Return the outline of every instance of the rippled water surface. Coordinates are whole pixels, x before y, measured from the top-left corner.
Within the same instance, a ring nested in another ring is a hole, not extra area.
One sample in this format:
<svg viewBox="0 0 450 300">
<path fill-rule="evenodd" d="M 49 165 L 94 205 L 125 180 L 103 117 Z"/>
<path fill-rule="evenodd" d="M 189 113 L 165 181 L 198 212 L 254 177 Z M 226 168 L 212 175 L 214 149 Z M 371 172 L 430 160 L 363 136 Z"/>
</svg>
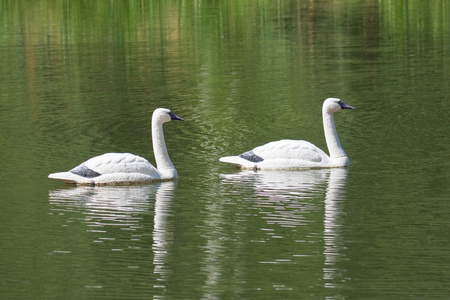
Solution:
<svg viewBox="0 0 450 300">
<path fill-rule="evenodd" d="M 78 3 L 66 1 L 0 1 L 0 204 L 0 299 L 362 299 L 447 299 L 450 294 L 449 214 L 449 96 L 450 64 L 448 6 L 444 1 L 264 1 L 180 2 L 142 1 Z M 148 185 L 103 187 L 75 187 L 47 179 L 48 173 L 69 170 L 88 158 L 107 152 L 130 152 L 154 160 L 151 146 L 150 117 L 156 107 L 167 107 L 187 121 L 165 124 L 164 129 L 169 154 L 178 171 L 179 180 Z M 217 161 L 221 156 L 238 154 L 271 141 L 282 139 L 306 139 L 327 152 L 321 120 L 321 104 L 326 97 L 338 97 L 357 109 L 338 112 L 335 118 L 340 140 L 353 165 L 346 169 L 314 170 L 290 172 L 243 172 Z"/>
</svg>

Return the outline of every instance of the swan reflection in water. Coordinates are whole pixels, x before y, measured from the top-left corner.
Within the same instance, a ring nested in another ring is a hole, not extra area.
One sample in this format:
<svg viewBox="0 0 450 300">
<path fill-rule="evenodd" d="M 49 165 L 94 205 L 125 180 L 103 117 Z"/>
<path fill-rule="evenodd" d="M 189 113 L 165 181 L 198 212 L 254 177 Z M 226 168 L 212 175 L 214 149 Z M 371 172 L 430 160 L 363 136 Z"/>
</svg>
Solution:
<svg viewBox="0 0 450 300">
<path fill-rule="evenodd" d="M 341 251 L 343 242 L 340 234 L 342 226 L 340 217 L 343 213 L 341 205 L 345 197 L 345 184 L 348 172 L 348 168 L 334 168 L 330 169 L 321 169 L 292 172 L 274 171 L 261 172 L 241 171 L 237 173 L 221 175 L 223 186 L 233 184 L 233 188 L 240 187 L 253 190 L 250 194 L 253 205 L 266 221 L 268 225 L 275 225 L 296 229 L 301 225 L 310 225 L 310 229 L 303 227 L 303 231 L 310 232 L 303 237 L 312 241 L 323 239 L 323 249 L 324 263 L 322 273 L 325 287 L 330 288 L 335 287 L 335 283 L 345 280 L 338 268 L 337 263 L 343 259 Z M 323 211 L 323 234 L 312 233 L 318 227 L 312 223 L 317 222 L 317 212 Z M 284 231 L 273 229 L 266 232 L 274 238 L 283 238 L 278 231 Z"/>
<path fill-rule="evenodd" d="M 153 271 L 156 277 L 154 288 L 163 288 L 170 270 L 167 270 L 166 257 L 169 252 L 173 237 L 173 226 L 167 219 L 171 215 L 172 203 L 177 185 L 177 181 L 168 181 L 150 185 L 93 187 L 85 186 L 59 189 L 49 192 L 49 199 L 52 213 L 64 214 L 82 212 L 84 217 L 83 221 L 93 229 L 87 231 L 105 234 L 108 225 L 131 231 L 135 240 L 140 238 L 149 231 L 144 229 L 143 215 L 150 214 L 154 203 L 154 221 L 152 233 Z M 95 242 L 111 239 L 115 240 L 117 236 L 101 237 Z M 127 263 L 135 264 L 144 263 L 137 261 L 132 261 Z M 143 227 L 143 234 L 138 234 Z M 73 218 L 66 221 L 72 223 Z"/>
</svg>

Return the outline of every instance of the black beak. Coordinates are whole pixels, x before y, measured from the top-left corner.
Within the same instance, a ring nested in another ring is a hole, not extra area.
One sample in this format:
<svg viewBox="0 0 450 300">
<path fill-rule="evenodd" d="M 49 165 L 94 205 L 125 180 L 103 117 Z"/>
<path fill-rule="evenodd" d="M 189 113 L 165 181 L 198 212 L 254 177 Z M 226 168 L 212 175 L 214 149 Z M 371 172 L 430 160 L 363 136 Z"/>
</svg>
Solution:
<svg viewBox="0 0 450 300">
<path fill-rule="evenodd" d="M 179 117 L 173 113 L 171 112 L 169 112 L 169 116 L 171 117 L 171 120 L 177 120 L 184 121 L 184 119 L 180 117 Z"/>
<path fill-rule="evenodd" d="M 342 110 L 343 109 L 350 109 L 355 110 L 355 108 L 349 105 L 348 105 L 341 101 L 338 102 Z"/>
</svg>

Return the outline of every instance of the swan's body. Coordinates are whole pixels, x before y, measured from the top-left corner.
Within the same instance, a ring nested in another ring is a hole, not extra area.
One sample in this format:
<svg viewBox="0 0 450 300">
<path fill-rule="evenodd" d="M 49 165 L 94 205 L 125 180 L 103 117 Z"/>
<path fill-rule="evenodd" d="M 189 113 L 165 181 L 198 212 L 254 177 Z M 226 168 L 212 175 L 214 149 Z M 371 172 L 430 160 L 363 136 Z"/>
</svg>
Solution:
<svg viewBox="0 0 450 300">
<path fill-rule="evenodd" d="M 128 153 L 108 153 L 94 157 L 67 172 L 53 173 L 47 176 L 52 179 L 58 179 L 70 184 L 87 185 L 128 184 L 167 180 L 173 179 L 178 177 L 177 172 L 170 159 L 166 148 L 162 126 L 166 122 L 173 120 L 184 120 L 167 109 L 159 108 L 154 111 L 152 118 L 152 142 L 157 168 L 156 168 L 144 158 Z"/>
<path fill-rule="evenodd" d="M 339 141 L 334 123 L 333 114 L 343 109 L 355 109 L 336 98 L 327 98 L 323 104 L 322 113 L 325 136 L 330 155 L 329 156 L 319 148 L 309 142 L 301 140 L 283 140 L 271 142 L 244 153 L 237 156 L 229 156 L 220 158 L 221 162 L 234 164 L 242 169 L 275 170 L 288 170 L 318 168 L 326 168 L 343 167 L 349 164 L 349 160 Z"/>
</svg>

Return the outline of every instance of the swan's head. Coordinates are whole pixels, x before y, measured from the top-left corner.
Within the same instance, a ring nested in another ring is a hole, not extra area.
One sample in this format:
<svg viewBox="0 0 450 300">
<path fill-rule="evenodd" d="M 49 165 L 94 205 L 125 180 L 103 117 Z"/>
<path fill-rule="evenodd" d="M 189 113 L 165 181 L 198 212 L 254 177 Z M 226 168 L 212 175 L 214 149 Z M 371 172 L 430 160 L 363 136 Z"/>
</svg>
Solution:
<svg viewBox="0 0 450 300">
<path fill-rule="evenodd" d="M 153 112 L 152 121 L 161 124 L 172 121 L 173 120 L 177 120 L 184 121 L 184 119 L 180 117 L 177 116 L 168 109 L 162 108 L 158 108 Z"/>
<path fill-rule="evenodd" d="M 355 108 L 351 106 L 346 104 L 339 99 L 337 98 L 329 98 L 325 100 L 323 104 L 323 112 L 332 113 L 334 113 L 343 109 L 350 109 L 354 110 Z"/>
</svg>

